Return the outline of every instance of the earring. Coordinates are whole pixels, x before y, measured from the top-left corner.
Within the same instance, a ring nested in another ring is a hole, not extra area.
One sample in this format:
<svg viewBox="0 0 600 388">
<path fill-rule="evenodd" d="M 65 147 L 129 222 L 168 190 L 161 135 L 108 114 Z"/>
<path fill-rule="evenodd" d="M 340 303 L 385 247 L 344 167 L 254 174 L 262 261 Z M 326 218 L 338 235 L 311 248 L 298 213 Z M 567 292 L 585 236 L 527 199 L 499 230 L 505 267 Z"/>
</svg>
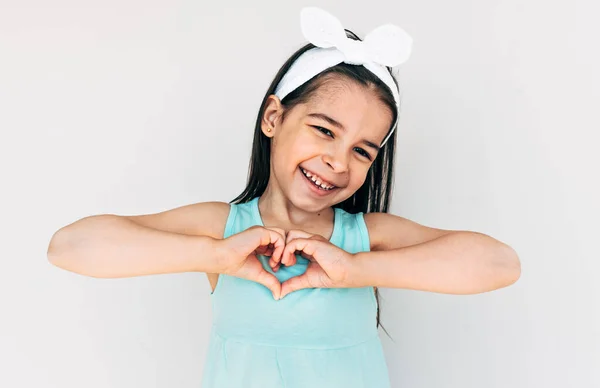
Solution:
<svg viewBox="0 0 600 388">
<path fill-rule="evenodd" d="M 271 132 L 271 128 L 267 128 L 269 129 L 266 131 Z"/>
</svg>

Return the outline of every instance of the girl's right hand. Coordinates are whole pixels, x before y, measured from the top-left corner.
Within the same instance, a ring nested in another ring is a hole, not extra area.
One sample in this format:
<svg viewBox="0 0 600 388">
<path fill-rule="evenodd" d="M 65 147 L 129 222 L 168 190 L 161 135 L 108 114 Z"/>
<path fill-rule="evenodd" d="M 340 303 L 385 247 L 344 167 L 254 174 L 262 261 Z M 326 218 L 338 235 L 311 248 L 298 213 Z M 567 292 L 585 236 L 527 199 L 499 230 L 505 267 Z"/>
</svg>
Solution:
<svg viewBox="0 0 600 388">
<path fill-rule="evenodd" d="M 281 291 L 281 282 L 272 274 L 265 270 L 256 255 L 270 256 L 278 262 L 285 247 L 285 231 L 278 228 L 267 228 L 260 226 L 253 226 L 242 232 L 233 235 L 228 238 L 217 241 L 218 252 L 217 256 L 219 273 L 225 274 L 254 281 L 263 285 L 271 290 L 275 299 L 279 300 Z"/>
</svg>

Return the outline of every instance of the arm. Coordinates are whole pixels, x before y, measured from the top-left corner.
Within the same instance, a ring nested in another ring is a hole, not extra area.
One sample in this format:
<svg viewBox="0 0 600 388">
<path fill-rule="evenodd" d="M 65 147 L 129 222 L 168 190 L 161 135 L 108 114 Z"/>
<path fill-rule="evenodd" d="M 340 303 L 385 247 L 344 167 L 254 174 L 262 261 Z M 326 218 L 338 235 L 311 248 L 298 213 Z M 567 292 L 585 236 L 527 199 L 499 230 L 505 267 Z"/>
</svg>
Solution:
<svg viewBox="0 0 600 388">
<path fill-rule="evenodd" d="M 109 214 L 97 215 L 84 218 L 62 228 L 53 235 L 48 248 L 48 259 L 54 265 L 69 271 L 92 277 L 115 278 L 190 271 L 211 272 L 216 271 L 214 256 L 214 240 L 222 238 L 224 226 L 229 209 L 229 204 L 216 202 L 207 202 L 182 207 L 155 214 L 132 216 L 121 216 Z"/>
<path fill-rule="evenodd" d="M 489 236 L 477 232 L 445 230 L 425 227 L 404 218 L 384 213 L 369 213 L 364 216 L 372 239 L 372 251 L 355 254 L 353 276 L 359 285 L 383 287 L 402 288 L 451 294 L 473 294 L 505 287 L 517 281 L 520 275 L 520 262 L 516 253 L 511 247 Z"/>
</svg>

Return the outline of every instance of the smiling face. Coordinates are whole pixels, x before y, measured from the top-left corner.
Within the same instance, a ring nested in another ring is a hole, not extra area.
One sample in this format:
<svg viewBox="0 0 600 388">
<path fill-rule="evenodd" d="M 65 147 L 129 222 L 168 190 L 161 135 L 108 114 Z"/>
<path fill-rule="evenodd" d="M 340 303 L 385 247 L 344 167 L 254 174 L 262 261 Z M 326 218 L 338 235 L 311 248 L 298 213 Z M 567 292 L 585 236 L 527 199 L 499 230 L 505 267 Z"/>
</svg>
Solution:
<svg viewBox="0 0 600 388">
<path fill-rule="evenodd" d="M 341 202 L 353 195 L 363 184 L 370 168 L 378 153 L 378 148 L 390 128 L 393 116 L 388 106 L 379 99 L 377 91 L 370 87 L 366 87 L 339 75 L 334 75 L 324 80 L 323 84 L 310 96 L 306 103 L 301 103 L 286 111 L 277 97 L 270 95 L 262 118 L 261 129 L 265 135 L 272 138 L 271 153 L 271 173 L 268 190 L 280 190 L 294 205 L 307 211 L 318 211 Z"/>
</svg>

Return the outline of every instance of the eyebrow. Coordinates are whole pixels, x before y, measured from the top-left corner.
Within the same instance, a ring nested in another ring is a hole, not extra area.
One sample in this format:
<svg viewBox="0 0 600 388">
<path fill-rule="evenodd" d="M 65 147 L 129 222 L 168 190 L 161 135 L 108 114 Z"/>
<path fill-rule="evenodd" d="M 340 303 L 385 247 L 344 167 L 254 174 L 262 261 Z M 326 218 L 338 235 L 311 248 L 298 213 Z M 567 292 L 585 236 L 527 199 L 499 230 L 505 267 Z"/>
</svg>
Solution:
<svg viewBox="0 0 600 388">
<path fill-rule="evenodd" d="M 344 131 L 346 130 L 344 126 L 339 122 L 331 117 L 325 114 L 321 113 L 309 113 L 308 116 L 323 120 L 336 127 Z M 364 144 L 378 152 L 381 148 L 381 147 L 377 145 L 372 142 L 365 139 L 361 140 Z"/>
</svg>

